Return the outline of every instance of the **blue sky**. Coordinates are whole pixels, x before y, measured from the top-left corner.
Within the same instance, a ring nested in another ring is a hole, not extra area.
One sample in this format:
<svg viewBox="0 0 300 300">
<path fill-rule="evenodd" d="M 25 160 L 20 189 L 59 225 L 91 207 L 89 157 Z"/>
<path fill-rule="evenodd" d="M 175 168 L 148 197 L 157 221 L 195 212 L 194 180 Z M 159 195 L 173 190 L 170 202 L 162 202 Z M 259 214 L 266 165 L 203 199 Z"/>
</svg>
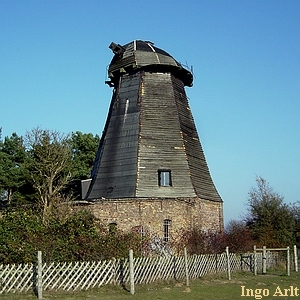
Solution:
<svg viewBox="0 0 300 300">
<path fill-rule="evenodd" d="M 261 176 L 268 181 L 275 191 L 283 195 L 287 203 L 300 200 L 300 20 L 300 0 L 235 1 L 199 0 L 147 1 L 129 0 L 125 1 L 55 0 L 32 1 L 0 0 L 0 125 L 3 137 L 16 132 L 19 136 L 38 126 L 66 133 L 78 131 L 102 135 L 112 91 L 104 82 L 107 78 L 106 69 L 112 57 L 112 53 L 108 47 L 111 42 L 125 44 L 135 39 L 150 40 L 158 47 L 168 52 L 178 61 L 194 69 L 194 86 L 186 89 L 200 138 L 214 182 L 224 202 L 225 222 L 240 218 L 246 211 L 245 205 L 250 188 L 255 185 L 255 176 Z"/>
</svg>

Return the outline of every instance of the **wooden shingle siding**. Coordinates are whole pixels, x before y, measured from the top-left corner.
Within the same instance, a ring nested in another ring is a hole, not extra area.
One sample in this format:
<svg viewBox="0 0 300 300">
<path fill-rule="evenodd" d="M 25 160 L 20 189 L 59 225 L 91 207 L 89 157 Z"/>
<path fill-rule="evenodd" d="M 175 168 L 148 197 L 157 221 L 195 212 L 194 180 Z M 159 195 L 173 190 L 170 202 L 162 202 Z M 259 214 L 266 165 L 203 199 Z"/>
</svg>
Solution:
<svg viewBox="0 0 300 300">
<path fill-rule="evenodd" d="M 112 101 L 109 124 L 106 129 L 101 154 L 100 163 L 96 179 L 92 183 L 94 192 L 88 197 L 96 197 L 96 195 L 107 198 L 138 197 L 197 197 L 214 201 L 222 201 L 212 181 L 184 89 L 184 84 L 170 73 L 141 72 L 125 75 L 120 78 L 119 86 Z M 160 169 L 171 170 L 172 186 L 162 187 L 158 185 L 158 173 Z"/>
<path fill-rule="evenodd" d="M 177 109 L 174 99 L 174 93 L 172 87 L 170 73 L 153 73 L 145 72 L 143 77 L 144 89 L 141 102 L 141 121 L 139 149 L 139 163 L 137 193 L 137 197 L 145 197 L 149 196 L 156 197 L 196 197 L 189 174 L 189 170 L 184 148 L 182 137 L 180 133 L 180 128 Z M 163 169 L 171 170 L 172 186 L 164 187 L 158 186 L 158 170 Z"/>
<path fill-rule="evenodd" d="M 88 198 L 99 198 L 134 197 L 135 193 L 137 162 L 137 156 L 139 129 L 139 107 L 137 104 L 139 94 L 140 76 L 139 74 L 128 76 L 123 76 L 120 81 L 119 87 L 116 91 L 110 108 L 108 124 L 102 138 L 102 146 L 99 150 L 100 154 L 98 168 L 92 181 Z"/>
<path fill-rule="evenodd" d="M 183 86 L 182 82 L 173 76 L 172 79 L 179 118 L 184 141 L 184 143 L 193 185 L 199 197 L 205 199 L 215 201 L 222 201 L 216 189 L 211 177 L 200 141 L 198 135 L 193 118 Z"/>
<path fill-rule="evenodd" d="M 134 56 L 131 56 L 127 57 L 124 61 L 120 62 L 118 62 L 112 66 L 111 67 L 109 70 L 112 72 L 116 72 L 117 71 L 122 67 L 124 68 L 130 66 L 135 65 L 135 58 Z"/>
</svg>

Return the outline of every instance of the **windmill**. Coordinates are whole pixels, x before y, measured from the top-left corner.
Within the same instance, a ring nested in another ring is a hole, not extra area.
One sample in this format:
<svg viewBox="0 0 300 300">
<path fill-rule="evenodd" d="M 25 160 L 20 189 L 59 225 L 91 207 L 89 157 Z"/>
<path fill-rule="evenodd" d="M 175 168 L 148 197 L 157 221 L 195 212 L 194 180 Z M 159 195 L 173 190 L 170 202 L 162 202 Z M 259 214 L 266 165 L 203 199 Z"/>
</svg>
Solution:
<svg viewBox="0 0 300 300">
<path fill-rule="evenodd" d="M 204 228 L 209 227 L 219 229 L 223 228 L 222 200 L 214 184 L 209 171 L 185 91 L 185 86 L 191 87 L 193 83 L 193 75 L 169 54 L 148 41 L 135 40 L 127 44 L 123 45 L 111 43 L 109 47 L 114 54 L 108 69 L 109 80 L 105 82 L 114 89 L 106 122 L 95 161 L 85 199 L 91 202 L 98 203 L 98 215 L 106 216 L 106 221 L 113 221 L 101 206 L 106 205 L 107 210 L 109 204 L 116 203 L 123 215 L 114 212 L 114 223 L 123 224 L 127 228 L 124 220 L 132 220 L 130 225 L 137 225 L 141 223 L 156 223 L 141 217 L 142 207 L 147 211 L 159 201 L 163 201 L 163 207 L 156 217 L 154 212 L 152 218 L 159 220 L 161 228 L 165 228 L 168 220 L 174 224 L 174 214 L 176 210 L 176 204 L 180 203 L 177 209 L 186 208 L 190 215 L 184 222 L 190 226 L 197 225 Z M 135 206 L 139 205 L 139 213 L 135 211 L 134 216 L 130 217 L 130 212 L 126 211 L 126 203 L 130 203 L 133 210 Z"/>
</svg>

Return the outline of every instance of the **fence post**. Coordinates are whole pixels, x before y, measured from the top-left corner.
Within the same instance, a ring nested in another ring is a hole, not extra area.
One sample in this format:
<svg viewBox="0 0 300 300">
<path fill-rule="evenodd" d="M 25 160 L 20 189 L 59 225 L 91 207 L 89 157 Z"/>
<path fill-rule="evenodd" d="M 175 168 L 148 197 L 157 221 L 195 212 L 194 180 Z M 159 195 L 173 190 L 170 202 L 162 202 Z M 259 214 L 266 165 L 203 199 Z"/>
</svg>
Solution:
<svg viewBox="0 0 300 300">
<path fill-rule="evenodd" d="M 37 276 L 38 274 L 37 283 L 37 288 L 38 296 L 38 300 L 42 300 L 43 299 L 42 294 L 43 289 L 42 286 L 43 282 L 42 284 L 42 252 L 40 251 L 38 251 L 37 259 L 38 261 L 38 265 Z"/>
<path fill-rule="evenodd" d="M 112 258 L 113 270 L 113 284 L 117 284 L 117 278 L 118 274 L 117 269 L 117 262 L 115 257 Z"/>
<path fill-rule="evenodd" d="M 227 263 L 228 278 L 230 280 L 231 280 L 231 276 L 230 263 L 229 248 L 227 245 L 226 249 Z"/>
<path fill-rule="evenodd" d="M 133 251 L 131 248 L 129 251 L 129 265 L 130 281 L 130 292 L 133 296 L 135 292 L 134 281 L 134 270 L 133 255 Z"/>
<path fill-rule="evenodd" d="M 286 265 L 287 271 L 287 276 L 290 276 L 290 248 L 288 245 L 287 250 L 287 267 Z"/>
<path fill-rule="evenodd" d="M 253 255 L 254 257 L 254 274 L 256 277 L 257 273 L 257 264 L 256 249 L 256 245 L 254 245 Z"/>
<path fill-rule="evenodd" d="M 262 269 L 262 274 L 266 274 L 267 270 L 266 272 L 266 264 L 267 260 L 266 253 L 266 246 L 263 246 L 262 262 L 263 270 Z"/>
<path fill-rule="evenodd" d="M 297 246 L 295 245 L 293 246 L 294 252 L 294 260 L 295 268 L 295 272 L 298 272 L 298 259 L 297 250 Z"/>
<path fill-rule="evenodd" d="M 187 251 L 185 246 L 184 251 L 184 256 L 185 266 L 186 282 L 186 286 L 189 286 L 189 277 L 188 264 Z"/>
</svg>

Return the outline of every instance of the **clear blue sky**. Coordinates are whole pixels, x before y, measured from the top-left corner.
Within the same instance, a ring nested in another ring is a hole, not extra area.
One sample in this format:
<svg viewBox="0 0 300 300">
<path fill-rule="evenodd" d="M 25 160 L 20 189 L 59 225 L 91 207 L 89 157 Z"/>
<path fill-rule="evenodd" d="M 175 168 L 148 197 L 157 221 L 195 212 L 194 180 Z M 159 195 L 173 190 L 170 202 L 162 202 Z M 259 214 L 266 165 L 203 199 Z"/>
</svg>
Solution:
<svg viewBox="0 0 300 300">
<path fill-rule="evenodd" d="M 255 176 L 263 176 L 278 193 L 283 195 L 287 203 L 300 201 L 300 0 L 239 0 L 235 1 L 199 0 L 148 1 L 130 0 L 125 1 L 53 0 L 34 1 L 0 0 L 0 125 L 3 129 L 3 136 L 9 136 L 14 132 L 21 136 L 37 126 L 66 133 L 78 131 L 101 135 L 104 125 L 112 91 L 104 82 L 106 78 L 106 69 L 112 57 L 112 53 L 108 47 L 111 42 L 124 44 L 136 39 L 149 40 L 172 55 L 177 61 L 194 67 L 194 86 L 186 89 L 200 138 L 214 182 L 224 202 L 225 221 L 237 219 L 247 211 L 245 205 L 250 187 L 255 186 Z"/>
</svg>

